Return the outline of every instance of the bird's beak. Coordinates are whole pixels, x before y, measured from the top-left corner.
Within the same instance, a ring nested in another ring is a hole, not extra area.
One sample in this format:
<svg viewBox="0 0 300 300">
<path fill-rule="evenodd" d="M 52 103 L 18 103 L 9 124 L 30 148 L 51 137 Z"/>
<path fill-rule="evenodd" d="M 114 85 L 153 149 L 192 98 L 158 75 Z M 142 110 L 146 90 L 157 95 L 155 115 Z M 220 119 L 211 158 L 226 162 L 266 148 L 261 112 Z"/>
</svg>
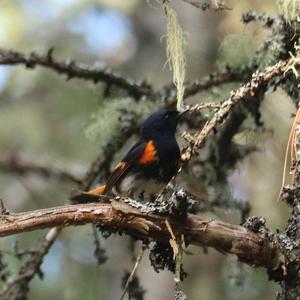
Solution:
<svg viewBox="0 0 300 300">
<path fill-rule="evenodd" d="M 186 109 L 184 110 L 177 115 L 177 119 L 179 119 L 190 110 L 188 109 Z"/>
</svg>

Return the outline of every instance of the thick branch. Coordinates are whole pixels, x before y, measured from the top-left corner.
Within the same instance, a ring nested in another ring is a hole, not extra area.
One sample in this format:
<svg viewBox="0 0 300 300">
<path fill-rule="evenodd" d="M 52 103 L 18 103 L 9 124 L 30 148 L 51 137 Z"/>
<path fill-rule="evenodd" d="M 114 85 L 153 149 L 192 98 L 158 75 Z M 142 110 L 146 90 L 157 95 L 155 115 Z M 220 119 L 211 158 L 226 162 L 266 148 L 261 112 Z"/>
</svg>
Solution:
<svg viewBox="0 0 300 300">
<path fill-rule="evenodd" d="M 51 69 L 57 73 L 66 75 L 68 79 L 77 78 L 86 80 L 90 80 L 96 83 L 99 82 L 104 82 L 109 85 L 114 85 L 126 90 L 135 97 L 140 97 L 144 95 L 148 95 L 152 92 L 150 86 L 144 82 L 136 82 L 113 72 L 107 68 L 93 67 L 70 60 L 68 61 L 58 61 L 54 59 L 52 53 L 54 49 L 50 49 L 46 55 L 40 55 L 32 51 L 28 56 L 20 52 L 10 50 L 0 49 L 0 65 L 16 65 L 20 64 L 24 65 L 28 68 L 35 68 L 35 66 L 40 66 Z"/>
<path fill-rule="evenodd" d="M 229 224 L 219 221 L 207 221 L 195 215 L 189 214 L 186 219 L 178 219 L 167 216 L 152 214 L 143 214 L 138 210 L 123 203 L 112 200 L 111 203 L 94 203 L 82 205 L 70 205 L 7 215 L 3 215 L 0 224 L 0 236 L 5 236 L 22 232 L 58 226 L 80 225 L 90 223 L 101 225 L 113 230 L 122 231 L 142 239 L 162 240 L 169 241 L 170 234 L 165 222 L 167 218 L 176 237 L 184 235 L 186 243 L 191 244 L 212 247 L 224 253 L 228 253 L 236 255 L 242 261 L 252 265 L 263 266 L 269 268 L 273 267 L 274 261 L 277 251 L 274 245 L 264 237 L 260 235 L 250 231 L 243 227 Z"/>
</svg>

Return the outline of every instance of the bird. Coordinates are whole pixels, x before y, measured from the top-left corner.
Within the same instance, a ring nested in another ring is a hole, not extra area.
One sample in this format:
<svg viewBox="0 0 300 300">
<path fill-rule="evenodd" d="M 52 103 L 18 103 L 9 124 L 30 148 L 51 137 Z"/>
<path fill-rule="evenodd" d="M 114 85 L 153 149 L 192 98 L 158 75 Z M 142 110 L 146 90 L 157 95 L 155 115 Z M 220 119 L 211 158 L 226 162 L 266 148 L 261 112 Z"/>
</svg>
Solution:
<svg viewBox="0 0 300 300">
<path fill-rule="evenodd" d="M 187 109 L 180 112 L 174 109 L 162 109 L 153 113 L 146 119 L 141 127 L 138 141 L 133 145 L 125 156 L 115 167 L 105 184 L 86 192 L 82 191 L 71 197 L 71 201 L 77 203 L 95 201 L 95 197 L 99 199 L 103 195 L 109 195 L 125 197 L 142 201 L 154 201 L 160 194 L 166 186 L 177 173 L 181 164 L 180 153 L 180 149 L 175 136 L 177 124 L 182 115 L 186 113 Z"/>
</svg>

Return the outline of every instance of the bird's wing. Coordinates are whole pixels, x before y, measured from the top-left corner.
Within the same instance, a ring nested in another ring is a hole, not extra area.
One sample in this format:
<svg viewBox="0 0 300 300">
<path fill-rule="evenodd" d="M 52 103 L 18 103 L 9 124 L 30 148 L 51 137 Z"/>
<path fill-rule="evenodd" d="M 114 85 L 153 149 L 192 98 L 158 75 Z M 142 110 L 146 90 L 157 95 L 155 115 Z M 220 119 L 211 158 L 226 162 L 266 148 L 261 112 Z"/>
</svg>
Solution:
<svg viewBox="0 0 300 300">
<path fill-rule="evenodd" d="M 153 140 L 148 141 L 141 141 L 135 144 L 129 151 L 122 161 L 117 164 L 114 170 L 108 179 L 106 185 L 94 189 L 87 192 L 81 192 L 75 195 L 71 199 L 71 201 L 76 202 L 85 202 L 93 199 L 95 202 L 95 197 L 99 199 L 99 195 L 103 195 L 110 191 L 115 184 L 126 175 L 127 171 L 129 171 L 131 167 L 137 164 L 145 165 L 158 160 L 157 153 Z"/>
<path fill-rule="evenodd" d="M 154 143 L 151 139 L 150 141 L 143 141 L 139 142 L 132 147 L 127 154 L 120 163 L 118 163 L 113 172 L 110 176 L 106 184 L 105 192 L 110 191 L 115 184 L 117 184 L 120 179 L 122 179 L 130 168 L 136 164 L 147 164 L 158 160 L 157 153 L 155 148 Z"/>
</svg>

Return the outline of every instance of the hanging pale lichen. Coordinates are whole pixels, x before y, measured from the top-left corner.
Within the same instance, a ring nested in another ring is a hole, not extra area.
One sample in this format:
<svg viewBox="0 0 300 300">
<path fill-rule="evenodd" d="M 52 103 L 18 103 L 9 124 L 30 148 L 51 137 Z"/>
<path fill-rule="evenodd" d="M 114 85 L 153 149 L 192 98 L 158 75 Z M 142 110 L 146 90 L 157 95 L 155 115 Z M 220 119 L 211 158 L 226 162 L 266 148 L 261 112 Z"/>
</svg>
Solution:
<svg viewBox="0 0 300 300">
<path fill-rule="evenodd" d="M 177 91 L 177 110 L 180 111 L 183 109 L 184 81 L 185 77 L 185 63 L 186 63 L 184 50 L 185 46 L 185 40 L 184 33 L 178 21 L 177 15 L 175 11 L 165 2 L 164 7 L 167 17 L 167 29 L 166 48 L 167 62 L 170 68 L 173 72 L 173 82 L 176 87 Z"/>
<path fill-rule="evenodd" d="M 300 5 L 299 0 L 277 0 L 279 7 L 283 14 L 286 20 L 289 22 L 296 19 L 297 16 L 299 16 L 300 9 Z"/>
</svg>

